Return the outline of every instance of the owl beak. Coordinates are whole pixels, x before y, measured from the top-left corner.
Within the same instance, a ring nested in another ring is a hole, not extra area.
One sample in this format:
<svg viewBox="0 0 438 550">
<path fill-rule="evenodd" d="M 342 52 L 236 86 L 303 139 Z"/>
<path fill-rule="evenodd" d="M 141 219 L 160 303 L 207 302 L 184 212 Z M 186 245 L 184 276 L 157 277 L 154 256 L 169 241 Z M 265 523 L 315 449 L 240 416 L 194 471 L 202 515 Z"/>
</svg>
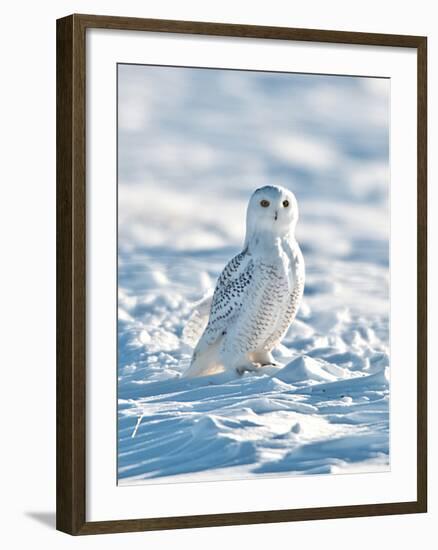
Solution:
<svg viewBox="0 0 438 550">
<path fill-rule="evenodd" d="M 278 211 L 275 211 L 274 221 L 275 220 L 276 221 L 278 217 Z"/>
</svg>

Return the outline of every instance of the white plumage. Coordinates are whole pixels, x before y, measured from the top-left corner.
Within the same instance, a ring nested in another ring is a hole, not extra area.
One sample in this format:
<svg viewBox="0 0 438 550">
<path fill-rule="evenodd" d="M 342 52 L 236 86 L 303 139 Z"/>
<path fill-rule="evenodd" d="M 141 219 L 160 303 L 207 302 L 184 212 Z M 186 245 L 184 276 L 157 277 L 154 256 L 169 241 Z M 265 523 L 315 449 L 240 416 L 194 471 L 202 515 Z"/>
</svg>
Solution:
<svg viewBox="0 0 438 550">
<path fill-rule="evenodd" d="M 186 328 L 185 333 L 194 335 L 199 327 L 205 328 L 194 350 L 190 367 L 183 375 L 188 377 L 208 375 L 225 370 L 236 369 L 239 373 L 275 363 L 271 352 L 280 342 L 296 315 L 303 295 L 305 274 L 303 257 L 295 236 L 295 229 L 298 218 L 297 202 L 292 192 L 279 186 L 264 186 L 253 193 L 248 204 L 246 223 L 246 236 L 243 250 L 226 265 L 219 278 L 212 299 L 200 305 Z M 208 324 L 202 323 L 203 311 L 208 313 Z"/>
</svg>

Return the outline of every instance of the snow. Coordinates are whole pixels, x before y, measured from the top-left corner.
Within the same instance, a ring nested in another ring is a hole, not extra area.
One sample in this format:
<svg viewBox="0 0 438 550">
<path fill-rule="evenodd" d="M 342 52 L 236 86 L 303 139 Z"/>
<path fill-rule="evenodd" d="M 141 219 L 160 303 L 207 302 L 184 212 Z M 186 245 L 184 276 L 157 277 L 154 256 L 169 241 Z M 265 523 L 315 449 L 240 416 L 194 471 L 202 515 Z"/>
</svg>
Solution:
<svg viewBox="0 0 438 550">
<path fill-rule="evenodd" d="M 118 484 L 152 483 L 250 478 L 262 476 L 371 472 L 389 469 L 389 192 L 388 143 L 389 82 L 381 79 L 274 74 L 119 65 L 119 169 L 118 458 Z M 181 379 L 181 374 L 189 365 L 193 344 L 184 328 L 200 301 L 209 293 L 227 260 L 242 248 L 246 203 L 252 191 L 267 182 L 287 186 L 296 194 L 301 213 L 296 233 L 306 262 L 306 287 L 298 317 L 274 355 L 283 368 L 269 367 L 240 376 L 230 373 L 196 379 Z"/>
</svg>

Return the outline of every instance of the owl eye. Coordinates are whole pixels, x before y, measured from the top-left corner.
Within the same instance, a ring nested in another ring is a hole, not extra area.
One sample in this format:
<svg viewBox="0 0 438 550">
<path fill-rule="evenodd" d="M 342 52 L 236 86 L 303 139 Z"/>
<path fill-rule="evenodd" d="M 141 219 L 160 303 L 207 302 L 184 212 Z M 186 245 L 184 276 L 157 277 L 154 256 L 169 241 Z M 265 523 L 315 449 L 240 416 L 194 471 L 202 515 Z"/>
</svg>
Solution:
<svg viewBox="0 0 438 550">
<path fill-rule="evenodd" d="M 289 202 L 288 200 L 284 200 L 283 203 L 282 203 L 285 208 L 287 208 L 289 206 Z"/>
<path fill-rule="evenodd" d="M 269 206 L 270 204 L 270 202 L 268 200 L 264 199 L 260 201 L 260 205 L 265 208 Z"/>
</svg>

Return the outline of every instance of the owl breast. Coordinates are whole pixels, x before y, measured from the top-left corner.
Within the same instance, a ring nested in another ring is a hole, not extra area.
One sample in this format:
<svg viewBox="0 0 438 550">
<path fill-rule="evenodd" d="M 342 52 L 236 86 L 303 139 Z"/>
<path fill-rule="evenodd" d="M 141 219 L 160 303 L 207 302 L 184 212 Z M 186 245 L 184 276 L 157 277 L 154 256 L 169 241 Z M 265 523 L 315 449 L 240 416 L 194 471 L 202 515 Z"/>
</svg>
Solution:
<svg viewBox="0 0 438 550">
<path fill-rule="evenodd" d="M 288 261 L 279 258 L 276 262 L 268 262 L 260 260 L 255 263 L 254 270 L 254 282 L 247 297 L 247 306 L 241 313 L 227 336 L 227 345 L 231 345 L 236 353 L 245 353 L 253 351 L 270 350 L 280 341 L 294 316 L 295 292 L 295 281 Z"/>
</svg>

